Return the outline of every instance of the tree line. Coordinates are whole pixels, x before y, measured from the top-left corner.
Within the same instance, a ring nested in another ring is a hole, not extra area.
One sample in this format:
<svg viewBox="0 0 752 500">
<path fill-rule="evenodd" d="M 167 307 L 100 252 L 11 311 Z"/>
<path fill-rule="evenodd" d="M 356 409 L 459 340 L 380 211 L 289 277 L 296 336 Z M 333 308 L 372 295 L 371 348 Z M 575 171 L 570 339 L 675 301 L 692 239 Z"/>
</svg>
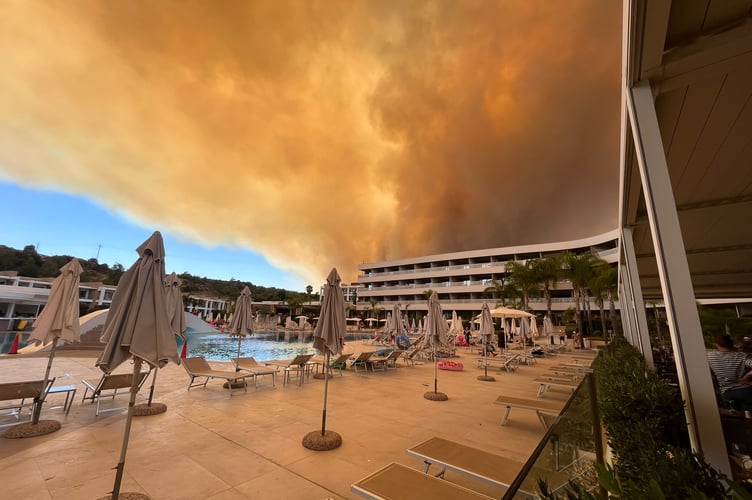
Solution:
<svg viewBox="0 0 752 500">
<path fill-rule="evenodd" d="M 546 298 L 547 314 L 551 317 L 552 301 L 552 289 L 556 288 L 556 283 L 563 280 L 570 281 L 572 288 L 572 297 L 575 304 L 575 320 L 578 331 L 583 332 L 583 321 L 587 320 L 588 332 L 593 333 L 592 314 L 590 303 L 593 298 L 600 309 L 601 332 L 607 332 L 605 306 L 608 302 L 609 312 L 608 316 L 612 332 L 619 333 L 619 322 L 616 313 L 615 303 L 618 287 L 618 269 L 599 257 L 593 250 L 580 253 L 567 252 L 543 258 L 507 262 L 505 266 L 505 276 L 492 282 L 484 292 L 498 301 L 498 305 L 506 305 L 507 301 L 519 300 L 521 309 L 529 311 L 529 298 L 542 296 Z"/>
<path fill-rule="evenodd" d="M 272 287 L 257 286 L 252 283 L 232 279 L 228 281 L 195 276 L 189 273 L 183 273 L 178 276 L 184 281 L 181 289 L 184 295 L 201 295 L 229 300 L 237 298 L 244 287 L 248 286 L 252 293 L 254 301 L 274 301 L 285 302 L 291 305 L 300 305 L 318 298 L 318 294 L 312 294 L 314 288 L 309 285 L 305 292 L 298 292 Z M 27 245 L 22 250 L 0 245 L 0 271 L 17 271 L 20 276 L 35 278 L 46 278 L 57 277 L 59 270 L 74 257 L 67 255 L 48 256 L 39 254 L 34 245 Z M 97 259 L 79 259 L 83 270 L 80 282 L 100 282 L 106 285 L 116 286 L 125 270 L 122 264 L 116 263 L 111 267 L 106 264 L 100 264 Z"/>
</svg>

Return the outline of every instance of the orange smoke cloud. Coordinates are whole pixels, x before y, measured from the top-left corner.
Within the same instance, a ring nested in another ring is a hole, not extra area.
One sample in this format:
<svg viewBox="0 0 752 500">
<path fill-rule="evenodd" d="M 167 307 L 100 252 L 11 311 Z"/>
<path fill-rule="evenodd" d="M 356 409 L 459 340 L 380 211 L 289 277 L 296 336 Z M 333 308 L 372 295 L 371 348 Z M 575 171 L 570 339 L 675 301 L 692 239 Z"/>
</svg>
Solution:
<svg viewBox="0 0 752 500">
<path fill-rule="evenodd" d="M 193 240 L 255 249 L 275 265 L 317 283 L 333 265 L 353 279 L 359 262 L 461 250 L 579 238 L 612 229 L 617 225 L 620 5 L 593 0 L 570 2 L 296 2 L 122 2 L 6 2 L 0 21 L 0 170 L 21 183 L 50 186 L 83 195 L 146 226 L 163 228 Z"/>
</svg>

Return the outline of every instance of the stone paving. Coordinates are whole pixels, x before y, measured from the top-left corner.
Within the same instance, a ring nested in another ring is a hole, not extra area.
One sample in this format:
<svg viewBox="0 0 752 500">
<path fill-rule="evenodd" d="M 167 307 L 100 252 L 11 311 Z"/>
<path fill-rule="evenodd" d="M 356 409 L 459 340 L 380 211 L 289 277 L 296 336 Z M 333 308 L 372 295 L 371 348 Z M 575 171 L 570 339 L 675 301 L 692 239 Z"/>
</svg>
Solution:
<svg viewBox="0 0 752 500">
<path fill-rule="evenodd" d="M 438 388 L 450 397 L 446 402 L 427 401 L 422 395 L 434 386 L 434 365 L 430 362 L 409 367 L 400 362 L 396 371 L 357 373 L 348 370 L 330 380 L 326 428 L 340 433 L 344 444 L 336 450 L 317 452 L 302 447 L 301 440 L 309 432 L 321 428 L 324 380 L 312 379 L 282 387 L 281 376 L 273 389 L 269 376 L 259 378 L 259 387 L 230 397 L 219 380 L 210 380 L 206 388 L 186 389 L 189 379 L 183 368 L 172 364 L 159 371 L 154 401 L 167 404 L 167 412 L 156 416 L 134 417 L 121 491 L 143 492 L 153 499 L 326 499 L 359 498 L 350 491 L 350 484 L 393 461 L 421 470 L 424 464 L 406 455 L 405 449 L 433 436 L 441 436 L 524 463 L 544 433 L 534 411 L 514 411 L 507 426 L 500 426 L 503 408 L 492 404 L 499 395 L 534 398 L 539 384 L 531 381 L 550 366 L 567 361 L 565 353 L 510 373 L 490 371 L 496 382 L 477 381 L 483 370 L 475 368 L 476 352 L 460 347 L 455 361 L 464 362 L 464 371 L 438 371 Z M 52 370 L 56 385 L 75 385 L 79 389 L 68 417 L 61 409 L 63 395 L 50 396 L 41 418 L 60 420 L 63 429 L 47 436 L 15 440 L 0 438 L 0 497 L 26 499 L 95 499 L 110 493 L 122 443 L 126 409 L 95 415 L 95 405 L 80 402 L 84 388 L 81 379 L 98 379 L 102 373 L 94 366 L 96 353 L 68 352 L 55 358 Z M 43 378 L 47 358 L 38 356 L 0 356 L 0 383 Z M 449 472 L 446 479 L 499 498 L 504 492 Z M 127 394 L 101 405 L 106 408 L 127 406 Z M 565 401 L 569 393 L 549 390 L 545 399 Z M 0 415 L 0 425 L 16 422 L 13 416 Z M 139 403 L 148 392 L 150 379 L 139 394 Z M 347 348 L 357 351 L 365 347 L 353 342 Z M 227 363 L 212 363 L 217 368 L 232 369 Z M 116 371 L 126 371 L 131 367 L 125 364 Z"/>
</svg>

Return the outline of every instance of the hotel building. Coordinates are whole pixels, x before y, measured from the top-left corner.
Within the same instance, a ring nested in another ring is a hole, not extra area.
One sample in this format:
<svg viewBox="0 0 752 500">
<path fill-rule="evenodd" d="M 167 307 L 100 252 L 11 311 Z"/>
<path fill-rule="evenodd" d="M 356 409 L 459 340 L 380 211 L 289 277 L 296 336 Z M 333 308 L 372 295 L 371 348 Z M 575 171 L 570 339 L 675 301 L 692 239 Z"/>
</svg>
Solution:
<svg viewBox="0 0 752 500">
<path fill-rule="evenodd" d="M 444 311 L 456 311 L 467 319 L 471 312 L 479 312 L 485 301 L 493 308 L 497 300 L 485 292 L 495 281 L 507 278 L 506 264 L 511 261 L 519 262 L 562 254 L 567 251 L 577 254 L 590 250 L 610 264 L 616 265 L 618 258 L 618 231 L 612 231 L 592 237 L 563 242 L 466 251 L 363 264 L 358 266 L 361 274 L 358 278 L 357 311 L 368 311 L 375 303 L 384 312 L 398 302 L 404 311 L 427 311 L 427 303 L 425 292 L 429 289 L 435 291 Z M 552 289 L 552 310 L 556 314 L 574 306 L 571 282 L 559 281 Z M 546 302 L 544 297 L 530 297 L 529 305 L 533 312 L 546 312 Z M 591 308 L 598 309 L 593 301 Z"/>
</svg>

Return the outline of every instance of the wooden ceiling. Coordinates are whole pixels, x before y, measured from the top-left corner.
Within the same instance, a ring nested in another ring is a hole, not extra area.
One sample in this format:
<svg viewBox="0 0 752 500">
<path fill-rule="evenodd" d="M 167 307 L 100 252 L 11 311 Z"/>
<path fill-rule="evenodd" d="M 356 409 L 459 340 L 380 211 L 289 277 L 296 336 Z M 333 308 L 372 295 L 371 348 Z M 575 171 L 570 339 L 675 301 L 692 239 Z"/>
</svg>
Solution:
<svg viewBox="0 0 752 500">
<path fill-rule="evenodd" d="M 633 84 L 649 81 L 655 98 L 655 106 L 696 298 L 752 297 L 752 0 L 677 0 L 673 2 L 633 2 L 640 11 L 632 28 L 627 73 Z M 661 293 L 653 245 L 630 130 L 625 134 L 626 144 L 622 223 L 633 228 L 634 241 L 643 293 L 646 299 L 660 299 Z"/>
</svg>

